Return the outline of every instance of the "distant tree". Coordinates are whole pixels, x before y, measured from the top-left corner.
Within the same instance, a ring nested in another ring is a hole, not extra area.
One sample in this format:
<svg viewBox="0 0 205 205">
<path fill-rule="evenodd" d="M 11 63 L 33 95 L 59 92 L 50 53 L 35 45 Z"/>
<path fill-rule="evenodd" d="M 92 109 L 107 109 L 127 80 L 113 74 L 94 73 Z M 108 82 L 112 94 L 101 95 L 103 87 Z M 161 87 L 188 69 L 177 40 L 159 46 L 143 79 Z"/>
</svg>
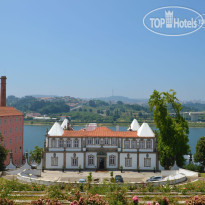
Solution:
<svg viewBox="0 0 205 205">
<path fill-rule="evenodd" d="M 82 112 L 82 108 L 79 108 L 79 111 Z"/>
<path fill-rule="evenodd" d="M 5 149 L 2 144 L 3 144 L 3 137 L 0 132 L 0 171 L 4 171 L 5 169 L 4 160 L 5 162 L 8 152 L 9 151 Z"/>
<path fill-rule="evenodd" d="M 198 141 L 196 147 L 196 153 L 194 155 L 194 160 L 195 162 L 199 162 L 204 168 L 205 170 L 205 136 L 203 137 L 201 137 Z"/>
<path fill-rule="evenodd" d="M 90 100 L 89 102 L 89 106 L 94 107 L 96 107 L 96 104 L 94 100 Z"/>
<path fill-rule="evenodd" d="M 110 110 L 106 110 L 106 115 L 109 116 L 110 116 Z"/>
<path fill-rule="evenodd" d="M 180 112 L 182 107 L 175 95 L 177 94 L 172 90 L 169 92 L 164 92 L 160 93 L 155 89 L 153 93 L 150 97 L 149 102 L 150 110 L 153 111 L 154 122 L 157 129 L 158 129 L 157 138 L 158 144 L 158 148 L 160 155 L 160 160 L 161 164 L 165 169 L 169 169 L 174 164 L 175 160 L 178 166 L 182 166 L 185 162 L 184 155 L 188 154 L 190 149 L 188 143 L 188 137 L 189 129 L 187 121 L 181 116 Z M 167 107 L 169 106 L 171 107 L 175 115 L 171 117 Z"/>
<path fill-rule="evenodd" d="M 23 112 L 37 112 L 43 114 L 50 114 L 59 113 L 68 112 L 70 111 L 70 107 L 63 101 L 59 99 L 60 100 L 48 101 L 40 100 L 31 96 L 26 96 L 22 98 L 17 98 L 14 96 L 10 96 L 7 98 L 8 102 L 7 104 L 10 106 L 12 106 Z"/>
<path fill-rule="evenodd" d="M 118 106 L 119 105 L 123 105 L 123 102 L 121 101 L 117 101 Z"/>
<path fill-rule="evenodd" d="M 144 116 L 143 115 L 142 112 L 139 112 L 138 115 L 140 117 Z"/>
<path fill-rule="evenodd" d="M 30 159 L 36 161 L 34 162 L 40 163 L 41 161 L 43 150 L 43 148 L 39 148 L 38 146 L 35 146 L 35 149 L 31 151 L 30 152 Z"/>
<path fill-rule="evenodd" d="M 89 109 L 89 112 L 93 112 L 93 110 L 91 109 Z"/>
</svg>

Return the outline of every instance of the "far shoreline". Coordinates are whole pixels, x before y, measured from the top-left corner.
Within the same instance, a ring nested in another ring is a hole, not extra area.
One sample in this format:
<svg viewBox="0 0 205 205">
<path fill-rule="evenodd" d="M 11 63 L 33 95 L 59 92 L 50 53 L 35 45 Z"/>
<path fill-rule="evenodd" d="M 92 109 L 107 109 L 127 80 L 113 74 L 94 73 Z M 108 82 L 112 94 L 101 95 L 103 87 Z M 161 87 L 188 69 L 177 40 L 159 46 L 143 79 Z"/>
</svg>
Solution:
<svg viewBox="0 0 205 205">
<path fill-rule="evenodd" d="M 54 124 L 54 120 L 53 122 L 40 121 L 42 122 L 37 121 L 39 122 L 34 121 L 30 120 L 32 121 L 24 121 L 24 125 L 42 126 L 51 126 Z M 114 123 L 96 123 L 100 126 L 108 126 L 113 127 L 117 126 L 124 127 L 129 127 L 130 123 L 126 122 L 118 122 Z M 205 128 L 205 122 L 188 122 L 189 126 L 189 128 Z M 75 126 L 84 126 L 90 122 L 84 123 L 86 122 L 80 123 L 82 122 L 72 122 L 72 125 Z M 152 122 L 146 122 L 150 124 L 149 125 L 153 127 L 154 125 L 154 123 Z M 141 124 L 142 124 L 142 122 L 138 122 Z"/>
</svg>

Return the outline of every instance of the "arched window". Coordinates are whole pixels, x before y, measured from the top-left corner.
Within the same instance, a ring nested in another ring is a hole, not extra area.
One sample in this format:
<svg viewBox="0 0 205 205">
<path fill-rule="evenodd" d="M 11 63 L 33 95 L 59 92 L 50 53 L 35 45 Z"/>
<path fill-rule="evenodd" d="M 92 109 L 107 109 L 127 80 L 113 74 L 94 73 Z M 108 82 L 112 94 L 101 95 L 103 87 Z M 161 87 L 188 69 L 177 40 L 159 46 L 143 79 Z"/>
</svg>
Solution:
<svg viewBox="0 0 205 205">
<path fill-rule="evenodd" d="M 66 142 L 66 146 L 69 148 L 73 147 L 72 146 L 72 142 L 69 138 Z"/>
<path fill-rule="evenodd" d="M 147 153 L 146 158 L 144 158 L 144 167 L 151 167 L 151 158 L 149 157 L 149 153 L 148 155 Z"/>
<path fill-rule="evenodd" d="M 96 145 L 100 144 L 100 139 L 98 138 L 95 139 L 95 143 Z"/>
<path fill-rule="evenodd" d="M 145 147 L 145 145 L 144 140 L 140 140 L 139 146 L 140 144 L 140 149 L 144 149 Z"/>
<path fill-rule="evenodd" d="M 131 144 L 131 148 L 134 149 L 138 148 L 137 147 L 137 142 L 134 140 L 132 140 Z"/>
<path fill-rule="evenodd" d="M 92 143 L 92 138 L 88 138 L 87 141 L 88 145 L 91 145 Z"/>
<path fill-rule="evenodd" d="M 88 166 L 90 166 L 94 165 L 94 156 L 93 155 L 89 155 L 88 158 Z"/>
<path fill-rule="evenodd" d="M 76 156 L 76 152 L 75 154 L 74 152 L 73 157 L 71 157 L 71 165 L 74 166 L 78 166 L 78 157 Z"/>
<path fill-rule="evenodd" d="M 107 138 L 104 139 L 104 144 L 107 145 L 109 145 L 109 139 Z"/>
<path fill-rule="evenodd" d="M 63 140 L 61 138 L 59 141 L 59 147 L 63 147 Z"/>
<path fill-rule="evenodd" d="M 124 143 L 124 147 L 125 149 L 129 149 L 130 147 L 130 141 L 129 140 L 125 140 Z"/>
<path fill-rule="evenodd" d="M 116 156 L 114 155 L 110 155 L 109 158 L 109 165 L 111 166 L 115 166 L 116 164 Z"/>
<path fill-rule="evenodd" d="M 78 139 L 75 139 L 74 142 L 74 147 L 77 148 L 79 147 L 79 143 Z"/>
<path fill-rule="evenodd" d="M 127 157 L 125 159 L 125 167 L 132 167 L 132 157 L 131 159 L 130 154 L 127 154 Z"/>
<path fill-rule="evenodd" d="M 56 152 L 55 154 L 54 152 L 53 157 L 51 157 L 51 166 L 58 166 L 58 157 L 56 156 Z"/>
<path fill-rule="evenodd" d="M 56 139 L 51 139 L 51 146 L 52 148 L 56 147 L 55 140 Z"/>
<path fill-rule="evenodd" d="M 111 140 L 111 144 L 114 146 L 118 145 L 117 144 L 116 138 L 112 138 Z"/>
<path fill-rule="evenodd" d="M 152 141 L 151 140 L 147 140 L 146 143 L 146 148 L 148 149 L 152 149 Z"/>
</svg>

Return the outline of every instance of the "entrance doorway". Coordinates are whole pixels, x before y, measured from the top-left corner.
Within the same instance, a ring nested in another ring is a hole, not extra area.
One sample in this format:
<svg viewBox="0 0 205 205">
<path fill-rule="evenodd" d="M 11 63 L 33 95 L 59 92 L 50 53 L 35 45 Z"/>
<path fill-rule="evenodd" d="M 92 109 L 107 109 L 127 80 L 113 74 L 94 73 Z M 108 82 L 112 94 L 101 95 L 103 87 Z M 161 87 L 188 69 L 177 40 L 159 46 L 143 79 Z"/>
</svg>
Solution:
<svg viewBox="0 0 205 205">
<path fill-rule="evenodd" d="M 103 170 L 105 169 L 105 157 L 99 157 L 98 160 L 98 169 Z"/>
</svg>

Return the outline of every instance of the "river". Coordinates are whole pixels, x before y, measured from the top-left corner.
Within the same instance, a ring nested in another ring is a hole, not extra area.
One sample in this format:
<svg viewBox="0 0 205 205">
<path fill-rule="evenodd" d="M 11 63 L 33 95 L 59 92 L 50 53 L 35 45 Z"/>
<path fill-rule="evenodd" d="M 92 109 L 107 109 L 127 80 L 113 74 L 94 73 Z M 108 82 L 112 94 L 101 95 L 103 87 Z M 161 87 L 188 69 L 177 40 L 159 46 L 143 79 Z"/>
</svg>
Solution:
<svg viewBox="0 0 205 205">
<path fill-rule="evenodd" d="M 34 148 L 37 144 L 39 147 L 43 147 L 46 131 L 48 128 L 49 130 L 51 126 L 47 125 L 48 126 L 42 125 L 43 126 L 28 125 L 24 125 L 24 152 L 29 152 L 34 149 Z M 195 153 L 195 149 L 197 142 L 198 141 L 200 137 L 205 136 L 205 128 L 190 128 L 189 139 L 189 144 L 191 148 L 192 153 Z M 78 130 L 84 127 L 81 126 L 74 126 L 74 130 Z M 128 128 L 126 127 L 120 127 L 120 131 L 124 131 Z M 108 127 L 114 130 L 117 129 L 114 127 Z"/>
</svg>

